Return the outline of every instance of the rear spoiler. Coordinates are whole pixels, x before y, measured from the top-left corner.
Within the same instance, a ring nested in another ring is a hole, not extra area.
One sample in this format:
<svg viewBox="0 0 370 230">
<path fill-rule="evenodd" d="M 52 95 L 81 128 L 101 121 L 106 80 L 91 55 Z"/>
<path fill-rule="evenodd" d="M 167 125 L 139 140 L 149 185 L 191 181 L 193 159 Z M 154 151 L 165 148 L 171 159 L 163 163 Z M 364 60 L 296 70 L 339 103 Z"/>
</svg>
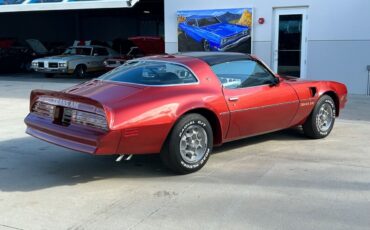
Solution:
<svg viewBox="0 0 370 230">
<path fill-rule="evenodd" d="M 77 95 L 57 91 L 45 90 L 41 90 L 37 89 L 32 91 L 30 97 L 30 111 L 36 101 L 42 101 L 46 103 L 58 106 L 66 107 L 74 109 L 102 115 L 108 116 L 107 109 L 99 102 L 93 99 Z"/>
</svg>

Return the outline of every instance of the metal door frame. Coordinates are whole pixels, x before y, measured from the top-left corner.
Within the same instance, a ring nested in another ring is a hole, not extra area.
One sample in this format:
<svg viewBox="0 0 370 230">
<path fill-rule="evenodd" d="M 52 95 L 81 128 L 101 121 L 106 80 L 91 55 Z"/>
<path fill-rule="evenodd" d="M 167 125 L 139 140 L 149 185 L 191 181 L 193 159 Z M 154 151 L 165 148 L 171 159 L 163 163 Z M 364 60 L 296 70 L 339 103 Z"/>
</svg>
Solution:
<svg viewBox="0 0 370 230">
<path fill-rule="evenodd" d="M 279 15 L 302 15 L 302 32 L 301 47 L 301 51 L 300 78 L 306 78 L 307 70 L 307 50 L 308 36 L 307 38 L 308 32 L 308 7 L 295 7 L 293 8 L 274 8 L 274 19 L 273 40 L 273 44 L 272 63 L 273 69 L 276 73 L 278 70 L 278 56 L 279 34 Z"/>
</svg>

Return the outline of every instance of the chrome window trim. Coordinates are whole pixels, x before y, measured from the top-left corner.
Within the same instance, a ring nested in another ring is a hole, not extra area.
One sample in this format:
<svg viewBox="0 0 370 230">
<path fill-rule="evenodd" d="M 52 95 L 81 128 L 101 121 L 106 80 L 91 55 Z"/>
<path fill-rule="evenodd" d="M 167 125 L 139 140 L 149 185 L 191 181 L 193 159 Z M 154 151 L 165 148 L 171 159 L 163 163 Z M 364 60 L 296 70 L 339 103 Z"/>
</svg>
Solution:
<svg viewBox="0 0 370 230">
<path fill-rule="evenodd" d="M 140 59 L 136 59 L 125 62 L 128 63 L 140 61 L 146 61 L 162 63 L 166 63 L 176 65 L 183 67 L 193 74 L 196 80 L 196 82 L 192 83 L 187 83 L 173 84 L 157 85 L 153 85 L 136 83 L 126 82 L 122 82 L 110 80 L 105 80 L 97 78 L 96 80 L 102 81 L 105 82 L 119 83 L 123 84 L 127 84 L 143 86 L 152 87 L 165 87 L 180 86 L 195 85 L 199 85 L 200 83 L 199 77 L 197 76 L 191 68 L 184 64 L 178 62 L 174 62 L 161 60 L 156 60 L 144 58 L 138 58 Z"/>
</svg>

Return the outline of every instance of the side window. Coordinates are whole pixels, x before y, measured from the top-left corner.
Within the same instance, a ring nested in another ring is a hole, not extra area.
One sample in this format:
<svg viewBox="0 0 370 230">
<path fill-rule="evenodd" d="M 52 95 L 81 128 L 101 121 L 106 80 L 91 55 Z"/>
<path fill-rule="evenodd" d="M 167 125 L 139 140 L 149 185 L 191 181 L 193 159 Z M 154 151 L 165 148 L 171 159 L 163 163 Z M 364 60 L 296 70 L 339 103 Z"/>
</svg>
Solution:
<svg viewBox="0 0 370 230">
<path fill-rule="evenodd" d="M 101 56 L 107 56 L 109 55 L 108 51 L 104 48 L 95 48 L 94 51 L 94 55 Z"/>
<path fill-rule="evenodd" d="M 192 26 L 196 26 L 196 20 L 194 19 L 190 19 L 187 21 L 187 25 Z"/>
<path fill-rule="evenodd" d="M 250 87 L 262 85 L 269 84 L 274 80 L 274 76 L 262 66 L 258 63 L 252 60 L 244 60 L 240 61 L 235 61 L 218 64 L 211 67 L 212 69 L 219 79 L 224 87 L 233 89 Z"/>
</svg>

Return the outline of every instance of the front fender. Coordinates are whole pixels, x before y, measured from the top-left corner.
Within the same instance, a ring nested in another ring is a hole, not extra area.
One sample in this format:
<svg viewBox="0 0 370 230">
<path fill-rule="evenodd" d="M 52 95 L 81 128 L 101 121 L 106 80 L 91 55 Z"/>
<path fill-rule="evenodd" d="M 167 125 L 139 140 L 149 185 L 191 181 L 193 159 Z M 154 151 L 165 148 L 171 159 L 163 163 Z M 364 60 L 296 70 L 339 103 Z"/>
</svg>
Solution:
<svg viewBox="0 0 370 230">
<path fill-rule="evenodd" d="M 338 82 L 330 81 L 326 81 L 320 89 L 318 93 L 320 98 L 323 94 L 326 94 L 332 97 L 335 103 L 336 107 L 336 115 L 339 116 L 339 114 L 340 110 L 344 108 L 347 102 L 347 96 L 348 92 L 347 87 L 343 84 Z"/>
</svg>

